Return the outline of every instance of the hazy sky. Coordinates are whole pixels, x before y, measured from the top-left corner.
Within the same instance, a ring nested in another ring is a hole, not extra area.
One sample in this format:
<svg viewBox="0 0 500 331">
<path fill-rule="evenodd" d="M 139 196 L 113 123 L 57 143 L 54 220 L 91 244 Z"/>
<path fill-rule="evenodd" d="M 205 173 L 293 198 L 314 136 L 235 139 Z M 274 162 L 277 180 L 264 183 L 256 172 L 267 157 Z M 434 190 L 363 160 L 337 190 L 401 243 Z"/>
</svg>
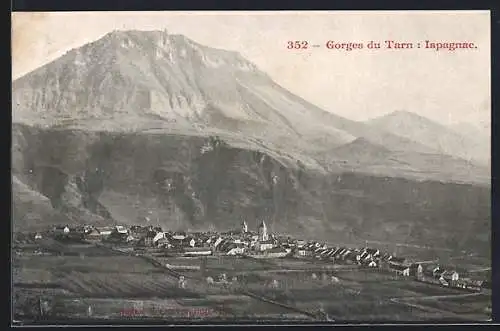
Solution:
<svg viewBox="0 0 500 331">
<path fill-rule="evenodd" d="M 161 30 L 166 29 L 173 34 L 182 34 L 202 44 L 213 47 L 238 51 L 285 88 L 328 111 L 356 120 L 364 120 L 398 110 L 405 110 L 417 113 L 445 124 L 468 121 L 477 125 L 490 125 L 490 17 L 488 11 L 406 12 L 142 12 L 12 13 L 12 45 L 13 79 L 17 78 L 62 55 L 68 50 L 97 39 L 115 29 Z M 474 42 L 478 48 L 473 50 L 439 51 L 426 49 L 396 50 L 382 49 L 377 51 L 368 49 L 348 51 L 326 49 L 324 45 L 329 40 L 340 42 L 353 42 L 384 41 L 389 39 L 404 42 L 423 42 L 427 40 L 439 42 Z M 322 47 L 303 50 L 287 50 L 288 40 L 304 40 Z"/>
</svg>

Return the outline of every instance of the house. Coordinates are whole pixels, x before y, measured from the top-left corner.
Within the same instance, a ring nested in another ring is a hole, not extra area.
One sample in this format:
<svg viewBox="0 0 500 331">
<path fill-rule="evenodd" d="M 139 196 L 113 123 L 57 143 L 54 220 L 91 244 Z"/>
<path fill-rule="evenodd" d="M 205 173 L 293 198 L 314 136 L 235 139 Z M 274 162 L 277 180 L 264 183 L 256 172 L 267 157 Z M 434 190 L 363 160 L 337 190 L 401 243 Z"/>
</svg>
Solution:
<svg viewBox="0 0 500 331">
<path fill-rule="evenodd" d="M 443 271 L 439 265 L 429 265 L 424 272 L 428 275 L 429 275 L 435 278 L 439 278 Z"/>
<path fill-rule="evenodd" d="M 459 280 L 459 274 L 455 271 L 444 271 L 440 276 L 448 282 L 454 282 Z"/>
<path fill-rule="evenodd" d="M 273 248 L 274 247 L 274 243 L 270 240 L 266 240 L 268 241 L 259 241 L 256 246 L 257 246 L 257 250 L 262 251 L 268 250 Z"/>
<path fill-rule="evenodd" d="M 467 282 L 463 279 L 461 279 L 457 281 L 454 283 L 455 288 L 456 287 L 466 289 L 467 287 Z"/>
<path fill-rule="evenodd" d="M 172 237 L 172 239 L 177 240 L 181 240 L 181 241 L 185 239 L 187 237 L 183 234 L 174 234 Z"/>
<path fill-rule="evenodd" d="M 91 229 L 84 234 L 84 238 L 87 240 L 89 240 L 96 241 L 101 239 L 101 235 L 99 231 L 96 229 Z"/>
<path fill-rule="evenodd" d="M 276 248 L 272 248 L 266 251 L 265 254 L 268 256 L 266 257 L 276 258 L 285 257 L 288 253 L 288 251 L 280 247 L 274 247 Z"/>
<path fill-rule="evenodd" d="M 34 237 L 35 241 L 36 240 L 42 239 L 42 235 L 40 233 L 36 233 Z"/>
<path fill-rule="evenodd" d="M 152 240 L 154 245 L 155 244 L 156 244 L 158 240 L 165 238 L 166 238 L 166 233 L 164 232 L 159 232 L 155 234 Z"/>
<path fill-rule="evenodd" d="M 321 254 L 319 253 L 324 250 L 323 249 L 322 247 L 316 247 L 312 250 L 314 254 L 315 255 Z"/>
<path fill-rule="evenodd" d="M 227 252 L 226 254 L 229 255 L 236 255 L 243 254 L 245 251 L 246 250 L 244 245 L 242 244 L 233 244 Z"/>
<path fill-rule="evenodd" d="M 336 249 L 332 248 L 333 249 L 330 249 L 326 256 L 330 258 L 333 258 L 334 256 L 334 252 L 335 254 Z"/>
<path fill-rule="evenodd" d="M 189 241 L 189 246 L 191 247 L 195 247 L 196 243 L 196 240 L 193 238 L 192 237 Z"/>
<path fill-rule="evenodd" d="M 405 276 L 409 276 L 410 274 L 410 268 L 407 266 L 402 265 L 398 264 L 389 263 L 389 269 L 399 275 Z"/>
<path fill-rule="evenodd" d="M 113 228 L 109 227 L 100 227 L 96 229 L 99 231 L 99 232 L 101 236 L 108 236 L 112 234 L 113 232 Z"/>
<path fill-rule="evenodd" d="M 118 225 L 115 227 L 115 231 L 120 234 L 128 234 L 128 232 L 127 228 L 123 226 Z"/>
<path fill-rule="evenodd" d="M 216 248 L 222 243 L 223 239 L 219 236 L 215 241 L 213 246 L 215 247 L 213 248 Z"/>
<path fill-rule="evenodd" d="M 439 281 L 442 286 L 449 286 L 448 280 L 447 282 L 442 276 L 441 278 L 440 276 Z"/>
<path fill-rule="evenodd" d="M 381 260 L 385 262 L 387 262 L 391 260 L 393 258 L 392 255 L 388 254 L 389 253 L 385 253 L 381 256 Z"/>
<path fill-rule="evenodd" d="M 356 258 L 357 261 L 362 261 L 366 259 L 371 259 L 371 255 L 365 251 L 363 252 L 362 253 L 357 255 Z"/>
<path fill-rule="evenodd" d="M 304 249 L 299 249 L 296 251 L 296 255 L 300 257 L 312 256 L 312 252 L 308 250 Z"/>
<path fill-rule="evenodd" d="M 361 262 L 362 264 L 366 264 L 372 262 L 370 261 L 374 261 L 374 257 L 370 255 L 366 256 Z"/>
<path fill-rule="evenodd" d="M 373 257 L 376 258 L 374 257 L 379 257 L 380 255 L 380 251 L 377 249 L 370 248 L 366 248 L 365 251 Z"/>
<path fill-rule="evenodd" d="M 314 252 L 317 257 L 321 257 L 325 255 L 328 251 L 328 249 L 322 247 L 320 248 Z"/>
<path fill-rule="evenodd" d="M 410 275 L 413 276 L 421 276 L 423 273 L 423 268 L 421 264 L 417 263 L 414 263 L 410 265 Z"/>
<path fill-rule="evenodd" d="M 303 248 L 305 246 L 306 242 L 305 240 L 297 240 L 297 243 L 296 244 L 298 248 Z"/>
<path fill-rule="evenodd" d="M 484 281 L 480 280 L 472 280 L 470 279 L 465 281 L 465 288 L 471 290 L 477 291 L 481 291 L 482 287 L 483 287 Z"/>
<path fill-rule="evenodd" d="M 334 252 L 334 256 L 337 260 L 338 259 L 342 256 L 346 249 L 342 247 L 340 247 Z"/>
<path fill-rule="evenodd" d="M 54 231 L 55 233 L 60 235 L 63 234 L 67 234 L 71 231 L 70 230 L 68 226 L 56 226 L 54 229 Z"/>
<path fill-rule="evenodd" d="M 371 261 L 368 263 L 368 267 L 372 267 L 373 268 L 377 267 L 377 263 L 375 261 Z"/>
<path fill-rule="evenodd" d="M 231 248 L 233 244 L 230 240 L 224 239 L 223 240 L 217 247 L 217 251 L 225 253 L 229 251 Z"/>
<path fill-rule="evenodd" d="M 350 255 L 352 253 L 351 250 L 347 249 L 345 249 L 342 251 L 341 258 L 344 260 L 346 260 L 348 255 Z"/>
</svg>

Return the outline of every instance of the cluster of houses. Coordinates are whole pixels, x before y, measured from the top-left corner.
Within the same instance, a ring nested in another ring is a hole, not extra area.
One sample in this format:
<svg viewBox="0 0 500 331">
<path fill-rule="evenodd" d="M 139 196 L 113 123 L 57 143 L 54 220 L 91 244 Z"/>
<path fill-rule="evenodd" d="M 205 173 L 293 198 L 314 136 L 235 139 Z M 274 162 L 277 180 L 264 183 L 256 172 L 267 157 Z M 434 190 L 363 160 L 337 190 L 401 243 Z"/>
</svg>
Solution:
<svg viewBox="0 0 500 331">
<path fill-rule="evenodd" d="M 484 282 L 467 278 L 460 278 L 458 272 L 454 270 L 447 270 L 435 265 L 429 265 L 424 268 L 421 264 L 413 262 L 403 257 L 396 257 L 373 248 L 330 247 L 322 243 L 269 234 L 265 222 L 261 222 L 256 233 L 249 230 L 247 224 L 243 222 L 240 229 L 223 233 L 211 232 L 181 232 L 163 231 L 161 227 L 147 226 L 133 226 L 127 227 L 118 225 L 114 226 L 100 227 L 85 225 L 71 228 L 67 226 L 58 226 L 53 229 L 53 234 L 57 237 L 82 239 L 91 242 L 104 242 L 141 249 L 153 248 L 163 250 L 167 255 L 176 256 L 238 255 L 242 255 L 257 258 L 278 258 L 288 256 L 299 258 L 315 259 L 343 264 L 353 264 L 388 272 L 405 277 L 411 277 L 420 281 L 473 290 L 480 290 Z M 43 235 L 36 233 L 34 239 L 40 239 Z"/>
<path fill-rule="evenodd" d="M 293 247 L 284 240 L 272 234 L 268 234 L 265 222 L 261 223 L 257 232 L 249 231 L 246 222 L 243 222 L 241 229 L 224 233 L 210 232 L 192 232 L 188 233 L 182 232 L 163 231 L 162 227 L 146 226 L 134 226 L 126 227 L 121 225 L 101 227 L 86 225 L 76 227 L 64 226 L 55 226 L 52 232 L 53 236 L 60 239 L 67 239 L 84 240 L 90 242 L 96 242 L 111 243 L 136 247 L 163 249 L 168 255 L 199 256 L 218 254 L 235 255 L 249 255 L 258 258 L 272 258 L 283 257 L 291 253 Z M 37 233 L 35 239 L 41 239 L 41 234 Z"/>
<path fill-rule="evenodd" d="M 459 273 L 455 270 L 449 270 L 437 265 L 430 264 L 425 267 L 420 263 L 416 263 L 403 257 L 397 257 L 386 253 L 382 254 L 378 249 L 368 248 L 358 248 L 352 249 L 345 247 L 328 247 L 327 245 L 316 242 L 298 245 L 298 256 L 303 256 L 324 260 L 329 260 L 336 263 L 355 264 L 390 272 L 403 277 L 412 277 L 418 281 L 437 284 L 442 286 L 460 288 L 476 291 L 480 291 L 484 285 L 484 281 L 472 279 L 467 277 L 460 278 Z"/>
</svg>

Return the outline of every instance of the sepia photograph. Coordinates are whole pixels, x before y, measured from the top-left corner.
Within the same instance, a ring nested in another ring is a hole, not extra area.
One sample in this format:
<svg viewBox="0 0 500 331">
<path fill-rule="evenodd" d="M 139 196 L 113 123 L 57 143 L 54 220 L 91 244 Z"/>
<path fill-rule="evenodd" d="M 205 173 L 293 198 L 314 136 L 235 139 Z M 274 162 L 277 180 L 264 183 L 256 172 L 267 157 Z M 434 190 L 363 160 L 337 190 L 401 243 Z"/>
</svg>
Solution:
<svg viewBox="0 0 500 331">
<path fill-rule="evenodd" d="M 491 104 L 490 11 L 138 11 L 134 12 L 12 12 L 12 128 L 11 165 L 12 189 L 11 300 L 13 324 L 88 325 L 219 323 L 450 323 L 491 321 Z"/>
</svg>

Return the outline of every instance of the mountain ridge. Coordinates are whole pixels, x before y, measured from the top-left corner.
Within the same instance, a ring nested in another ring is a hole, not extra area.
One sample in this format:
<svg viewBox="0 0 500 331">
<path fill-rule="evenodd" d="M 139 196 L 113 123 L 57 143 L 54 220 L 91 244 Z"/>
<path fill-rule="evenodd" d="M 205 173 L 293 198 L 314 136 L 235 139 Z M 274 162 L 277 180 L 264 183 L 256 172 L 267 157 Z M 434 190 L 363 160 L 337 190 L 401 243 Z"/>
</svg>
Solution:
<svg viewBox="0 0 500 331">
<path fill-rule="evenodd" d="M 450 127 L 436 122 L 417 114 L 411 112 L 398 110 L 367 121 L 365 122 L 380 129 L 392 132 L 402 137 L 417 141 L 426 146 L 434 148 L 443 154 L 452 155 L 484 165 L 488 165 L 490 157 L 488 147 L 472 138 L 470 135 L 465 135 Z"/>
</svg>

